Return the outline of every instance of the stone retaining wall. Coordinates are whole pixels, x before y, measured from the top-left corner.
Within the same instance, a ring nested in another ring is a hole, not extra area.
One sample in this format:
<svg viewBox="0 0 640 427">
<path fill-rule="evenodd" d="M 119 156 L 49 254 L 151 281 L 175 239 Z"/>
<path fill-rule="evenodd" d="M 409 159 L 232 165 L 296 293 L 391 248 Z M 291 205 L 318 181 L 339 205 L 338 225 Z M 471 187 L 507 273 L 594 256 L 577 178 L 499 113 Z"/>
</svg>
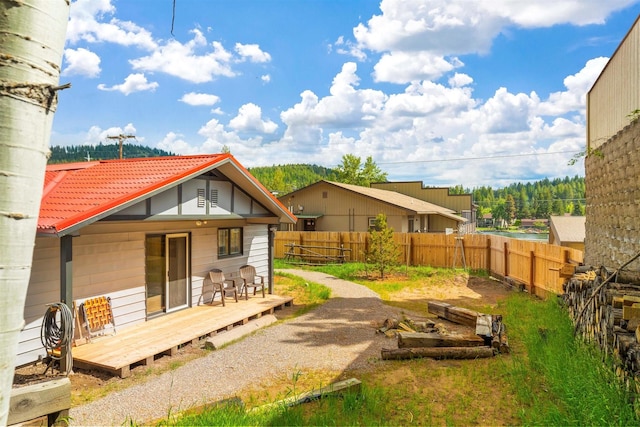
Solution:
<svg viewBox="0 0 640 427">
<path fill-rule="evenodd" d="M 640 120 L 635 120 L 598 148 L 599 153 L 593 153 L 585 159 L 586 213 L 585 264 L 597 267 L 603 266 L 611 270 L 617 269 L 640 251 Z M 636 260 L 627 267 L 623 275 L 625 280 L 640 280 L 640 260 Z"/>
</svg>

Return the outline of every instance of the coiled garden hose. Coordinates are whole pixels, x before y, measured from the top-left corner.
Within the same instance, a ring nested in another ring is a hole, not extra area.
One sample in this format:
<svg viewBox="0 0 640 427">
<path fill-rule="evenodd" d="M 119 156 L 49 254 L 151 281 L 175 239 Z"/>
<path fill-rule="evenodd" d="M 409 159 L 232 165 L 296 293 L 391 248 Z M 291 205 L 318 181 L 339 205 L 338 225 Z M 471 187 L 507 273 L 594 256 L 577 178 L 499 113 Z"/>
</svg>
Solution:
<svg viewBox="0 0 640 427">
<path fill-rule="evenodd" d="M 66 366 L 69 371 L 72 366 L 71 343 L 73 336 L 73 314 L 67 305 L 63 303 L 48 304 L 48 308 L 43 318 L 41 330 L 41 341 L 52 361 L 61 360 L 64 355 L 66 358 Z"/>
</svg>

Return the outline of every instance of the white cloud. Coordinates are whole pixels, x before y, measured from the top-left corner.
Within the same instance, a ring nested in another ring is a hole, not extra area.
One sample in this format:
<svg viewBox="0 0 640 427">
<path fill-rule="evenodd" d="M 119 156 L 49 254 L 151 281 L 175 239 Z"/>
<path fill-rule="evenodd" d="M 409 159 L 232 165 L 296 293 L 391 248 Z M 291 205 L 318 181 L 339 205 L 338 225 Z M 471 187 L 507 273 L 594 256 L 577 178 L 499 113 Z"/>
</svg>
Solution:
<svg viewBox="0 0 640 427">
<path fill-rule="evenodd" d="M 391 82 L 403 86 L 380 85 L 364 88 L 355 62 L 346 62 L 327 88 L 302 90 L 298 101 L 281 110 L 278 123 L 263 116 L 263 109 L 256 103 L 246 101 L 231 120 L 210 119 L 198 132 L 202 140 L 193 144 L 181 133 L 164 131 L 157 147 L 181 154 L 220 152 L 225 145 L 246 166 L 280 164 L 284 161 L 337 165 L 343 154 L 354 153 L 362 157 L 370 155 L 395 180 L 428 178 L 427 185 L 463 184 L 467 186 L 507 184 L 522 177 L 574 175 L 581 172 L 566 165 L 573 153 L 557 154 L 557 151 L 580 151 L 585 141 L 584 96 L 606 62 L 606 58 L 597 58 L 564 79 L 565 90 L 548 94 L 512 93 L 506 88 L 500 88 L 486 100 L 474 99 L 475 80 L 472 72 L 463 68 L 462 55 L 487 53 L 496 35 L 515 27 L 530 28 L 564 22 L 580 25 L 604 19 L 608 13 L 630 2 L 625 0 L 600 1 L 580 0 L 525 2 L 514 0 L 478 1 L 460 0 L 381 0 L 379 14 L 354 29 L 353 41 L 340 37 L 328 48 L 361 60 L 375 57 L 373 79 L 378 82 Z M 228 51 L 220 42 L 210 42 L 197 28 L 189 41 L 153 41 L 135 45 L 149 50 L 147 55 L 129 62 L 141 74 L 131 74 L 123 84 L 110 87 L 100 85 L 101 90 L 117 90 L 127 94 L 139 90 L 154 90 L 158 83 L 148 83 L 144 73 L 162 72 L 193 83 L 209 82 L 221 76 L 235 78 L 237 62 L 265 63 L 273 59 L 256 44 L 233 43 Z M 111 19 L 115 10 L 110 1 L 98 0 L 93 3 L 82 1 L 74 23 L 95 21 L 104 27 L 73 28 L 72 35 L 77 40 L 118 40 L 119 31 L 144 36 L 135 25 Z M 183 94 L 179 101 L 192 105 L 213 106 L 210 113 L 222 115 L 218 97 L 201 90 Z M 271 82 L 271 76 L 263 71 L 254 74 L 264 83 Z M 493 157 L 480 160 L 455 161 L 451 159 Z M 88 133 L 97 137 L 105 132 L 97 128 Z M 81 22 L 80 11 L 87 13 Z"/>
<path fill-rule="evenodd" d="M 355 63 L 350 62 L 344 64 L 342 70 L 334 77 L 330 91 L 330 95 L 320 100 L 312 91 L 304 91 L 301 95 L 301 102 L 284 111 L 280 115 L 282 121 L 289 126 L 287 132 L 293 132 L 293 128 L 322 125 L 330 129 L 343 126 L 355 128 L 359 128 L 377 117 L 383 107 L 386 96 L 383 92 L 370 89 L 356 90 L 359 80 L 356 74 L 357 67 Z"/>
<path fill-rule="evenodd" d="M 333 45 L 328 45 L 329 53 L 335 47 L 336 52 L 340 54 L 353 56 L 355 58 L 363 62 L 367 57 L 366 53 L 355 43 L 349 40 L 345 41 L 344 36 L 340 36 Z"/>
<path fill-rule="evenodd" d="M 521 1 L 517 0 L 496 0 L 490 4 L 483 2 L 479 2 L 490 13 L 504 17 L 515 23 L 524 27 L 546 27 L 558 24 L 569 23 L 575 25 L 602 24 L 610 13 L 624 8 L 636 2 L 636 0 L 564 0 L 560 1 L 554 0 Z"/>
<path fill-rule="evenodd" d="M 235 50 L 240 56 L 242 61 L 243 60 L 247 59 L 252 62 L 261 63 L 270 62 L 271 58 L 270 54 L 261 50 L 258 44 L 247 44 L 235 43 Z"/>
<path fill-rule="evenodd" d="M 466 74 L 462 73 L 455 73 L 453 77 L 449 78 L 448 82 L 451 87 L 462 87 L 467 86 L 473 83 L 473 78 Z"/>
<path fill-rule="evenodd" d="M 94 146 L 100 144 L 118 144 L 118 141 L 108 138 L 121 135 L 136 135 L 136 128 L 131 122 L 123 128 L 115 126 L 107 129 L 103 129 L 97 125 L 91 126 L 82 139 L 81 145 L 90 145 Z M 137 138 L 136 141 L 140 142 L 144 141 L 144 138 Z"/>
<path fill-rule="evenodd" d="M 227 131 L 224 126 L 216 119 L 212 119 L 199 129 L 198 134 L 206 138 L 200 148 L 200 152 L 207 153 L 218 153 L 222 151 L 223 147 L 229 147 L 233 155 L 239 158 L 239 156 L 254 160 L 262 158 L 266 159 L 270 158 L 269 153 L 272 157 L 274 152 L 262 145 L 263 141 L 261 136 L 252 137 L 244 139 L 239 136 L 235 131 Z"/>
<path fill-rule="evenodd" d="M 144 74 L 138 73 L 134 74 L 131 74 L 125 78 L 125 81 L 121 84 L 116 85 L 109 87 L 103 84 L 98 84 L 98 89 L 105 91 L 118 91 L 128 96 L 131 93 L 143 91 L 153 91 L 160 85 L 156 82 L 148 82 Z"/>
<path fill-rule="evenodd" d="M 70 17 L 67 27 L 67 40 L 73 44 L 83 41 L 93 43 L 109 42 L 125 46 L 134 46 L 144 49 L 151 50 L 156 48 L 156 43 L 150 33 L 146 30 L 129 21 L 121 21 L 112 17 L 109 22 L 101 22 L 115 13 L 116 8 L 111 4 L 111 0 L 78 0 L 72 3 L 70 11 Z"/>
<path fill-rule="evenodd" d="M 539 102 L 538 96 L 534 93 L 527 95 L 522 93 L 516 94 L 511 94 L 504 88 L 500 88 L 495 93 L 479 110 L 480 118 L 472 125 L 471 129 L 481 133 L 512 133 L 523 132 L 529 130 L 529 121 L 531 113 Z"/>
<path fill-rule="evenodd" d="M 586 64 L 584 68 L 577 73 L 569 76 L 564 79 L 564 84 L 567 89 L 566 91 L 552 93 L 546 101 L 540 104 L 539 113 L 545 115 L 561 115 L 571 111 L 575 111 L 583 108 L 586 104 L 586 95 L 597 78 L 608 62 L 608 58 L 600 57 L 589 60 Z"/>
<path fill-rule="evenodd" d="M 83 48 L 76 49 L 64 49 L 64 58 L 67 65 L 60 75 L 69 76 L 79 75 L 91 78 L 98 77 L 101 71 L 100 64 L 101 61 L 99 56 L 93 52 Z"/>
<path fill-rule="evenodd" d="M 271 134 L 275 132 L 278 128 L 277 124 L 270 120 L 263 120 L 261 108 L 252 103 L 248 103 L 239 108 L 238 115 L 229 121 L 229 127 L 237 131 L 246 132 L 254 132 Z"/>
<path fill-rule="evenodd" d="M 153 72 L 162 72 L 193 83 L 203 83 L 208 82 L 219 76 L 233 77 L 237 74 L 231 69 L 232 54 L 224 49 L 221 43 L 215 41 L 209 46 L 206 39 L 199 29 L 192 30 L 194 38 L 185 44 L 172 40 L 153 51 L 150 55 L 129 61 L 134 70 Z M 208 50 L 203 54 L 197 54 L 202 49 Z"/>
<path fill-rule="evenodd" d="M 407 52 L 397 51 L 389 54 L 384 54 L 380 60 L 374 67 L 374 77 L 376 81 L 396 83 L 405 83 L 416 80 L 436 80 L 445 74 L 464 65 L 457 57 L 445 58 L 425 51 L 419 52 Z"/>
<path fill-rule="evenodd" d="M 220 101 L 220 99 L 217 95 L 201 93 L 189 92 L 191 93 L 184 94 L 180 100 L 180 101 L 193 106 L 212 106 Z"/>
<path fill-rule="evenodd" d="M 636 2 L 638 0 L 613 0 L 605 2 L 600 0 L 548 0 L 530 1 L 512 0 L 480 1 L 458 0 L 382 0 L 380 4 L 380 14 L 372 17 L 365 23 L 358 24 L 353 30 L 357 48 L 347 48 L 352 42 L 341 37 L 335 44 L 342 53 L 371 51 L 381 53 L 381 58 L 375 66 L 375 79 L 382 82 L 405 83 L 421 79 L 435 79 L 463 65 L 456 57 L 466 54 L 482 54 L 488 52 L 496 36 L 511 26 L 531 28 L 544 27 L 564 23 L 579 25 L 602 23 L 609 14 Z"/>
<path fill-rule="evenodd" d="M 383 0 L 380 5 L 381 14 L 373 16 L 366 25 L 360 24 L 352 30 L 360 47 L 380 52 L 389 51 L 428 51 L 434 54 L 451 55 L 487 51 L 494 37 L 507 21 L 480 6 L 481 2 L 458 0 Z"/>
<path fill-rule="evenodd" d="M 523 176 L 534 177 L 573 175 L 580 172 L 568 165 L 568 161 L 585 143 L 584 103 L 564 103 L 562 111 L 566 117 L 554 117 L 548 122 L 541 114 L 544 105 L 555 105 L 556 95 L 552 94 L 542 101 L 537 93 L 511 93 L 505 88 L 498 89 L 486 102 L 473 98 L 472 77 L 459 73 L 450 78 L 449 87 L 429 81 L 413 82 L 403 92 L 387 95 L 382 92 L 360 87 L 355 64 L 348 62 L 334 78 L 329 95 L 320 97 L 308 90 L 303 92 L 298 103 L 281 113 L 281 119 L 287 127 L 281 140 L 276 143 L 277 157 L 271 154 L 273 165 L 286 152 L 289 158 L 300 158 L 304 152 L 305 162 L 336 166 L 344 153 L 357 153 L 360 157 L 371 155 L 394 180 L 413 179 L 428 172 L 429 184 L 496 185 L 506 185 Z M 568 91 L 577 93 L 590 86 L 597 75 L 595 64 L 590 62 L 584 68 L 565 80 Z M 485 158 L 481 160 L 456 161 L 452 159 Z"/>
<path fill-rule="evenodd" d="M 172 153 L 179 155 L 191 155 L 199 153 L 199 148 L 192 146 L 183 139 L 182 140 L 183 135 L 177 134 L 173 132 L 169 132 L 163 139 L 156 144 L 156 148 Z"/>
</svg>

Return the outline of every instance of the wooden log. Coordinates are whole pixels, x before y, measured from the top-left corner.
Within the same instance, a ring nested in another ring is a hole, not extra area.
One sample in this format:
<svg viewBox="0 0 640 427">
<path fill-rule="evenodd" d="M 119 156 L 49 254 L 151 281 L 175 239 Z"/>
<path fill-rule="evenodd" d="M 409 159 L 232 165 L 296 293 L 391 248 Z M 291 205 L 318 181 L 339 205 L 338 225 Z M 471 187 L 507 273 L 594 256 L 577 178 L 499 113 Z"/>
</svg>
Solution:
<svg viewBox="0 0 640 427">
<path fill-rule="evenodd" d="M 507 354 L 510 352 L 506 330 L 506 327 L 502 321 L 502 315 L 497 315 L 493 317 L 492 326 L 492 339 L 491 346 L 499 351 L 500 353 Z"/>
<path fill-rule="evenodd" d="M 351 378 L 346 380 L 340 381 L 319 389 L 294 395 L 279 401 L 278 401 L 254 408 L 251 412 L 256 411 L 269 410 L 274 408 L 280 408 L 284 406 L 290 407 L 318 400 L 332 395 L 339 396 L 349 393 L 355 394 L 360 392 L 361 388 L 361 381 L 355 378 Z"/>
<path fill-rule="evenodd" d="M 10 396 L 10 405 L 7 424 L 9 425 L 16 424 L 42 417 L 47 415 L 50 421 L 55 421 L 59 418 L 67 417 L 71 404 L 71 385 L 68 377 L 64 377 L 56 379 L 12 389 Z"/>
<path fill-rule="evenodd" d="M 489 347 L 483 346 L 481 347 L 433 347 L 411 348 L 385 349 L 381 349 L 381 358 L 384 360 L 401 360 L 426 357 L 436 359 L 467 359 L 486 358 L 494 356 L 494 350 Z"/>
<path fill-rule="evenodd" d="M 433 314 L 437 315 L 439 317 L 458 324 L 475 327 L 479 313 L 475 311 L 451 305 L 450 304 L 437 301 L 428 301 L 428 311 Z"/>
<path fill-rule="evenodd" d="M 398 348 L 405 348 L 430 347 L 469 347 L 484 346 L 485 344 L 483 339 L 475 335 L 467 335 L 463 336 L 451 335 L 445 335 L 438 333 L 419 333 L 399 332 L 398 337 Z"/>
<path fill-rule="evenodd" d="M 627 305 L 625 304 L 622 309 L 623 313 L 622 315 L 622 319 L 627 320 L 640 318 L 640 305 L 632 304 L 634 305 Z"/>
</svg>

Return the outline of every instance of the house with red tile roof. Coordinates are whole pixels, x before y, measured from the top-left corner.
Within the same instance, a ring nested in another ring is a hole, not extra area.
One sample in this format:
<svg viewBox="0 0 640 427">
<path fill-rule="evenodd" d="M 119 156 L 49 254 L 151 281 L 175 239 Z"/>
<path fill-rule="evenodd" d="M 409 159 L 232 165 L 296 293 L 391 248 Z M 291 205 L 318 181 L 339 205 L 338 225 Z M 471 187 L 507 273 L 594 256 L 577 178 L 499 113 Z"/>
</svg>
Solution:
<svg viewBox="0 0 640 427">
<path fill-rule="evenodd" d="M 196 305 L 201 294 L 204 276 L 214 267 L 230 273 L 247 263 L 255 266 L 258 273 L 271 279 L 273 275 L 271 248 L 274 230 L 282 223 L 295 223 L 297 219 L 230 154 L 146 158 L 49 165 L 46 172 L 25 312 L 26 325 L 20 337 L 17 365 L 24 365 L 47 355 L 40 338 L 42 320 L 49 303 L 79 301 L 102 296 L 110 299 L 114 319 L 119 329 Z"/>
</svg>

